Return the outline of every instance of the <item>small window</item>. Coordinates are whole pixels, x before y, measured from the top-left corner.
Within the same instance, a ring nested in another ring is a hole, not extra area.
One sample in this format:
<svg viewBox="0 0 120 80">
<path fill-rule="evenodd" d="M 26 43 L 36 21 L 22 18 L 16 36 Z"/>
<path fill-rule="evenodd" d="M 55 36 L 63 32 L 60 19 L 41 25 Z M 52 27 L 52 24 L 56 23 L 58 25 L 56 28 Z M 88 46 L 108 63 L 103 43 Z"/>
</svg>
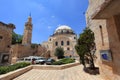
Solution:
<svg viewBox="0 0 120 80">
<path fill-rule="evenodd" d="M 100 26 L 99 24 L 99 28 L 102 28 L 101 24 Z"/>
<path fill-rule="evenodd" d="M 70 50 L 69 46 L 67 49 L 68 50 Z"/>
<path fill-rule="evenodd" d="M 4 37 L 0 36 L 0 40 L 1 39 Z"/>
<path fill-rule="evenodd" d="M 63 35 L 63 30 L 61 32 Z"/>
<path fill-rule="evenodd" d="M 55 45 L 58 46 L 58 42 L 55 42 Z"/>
<path fill-rule="evenodd" d="M 10 48 L 10 45 L 6 46 L 9 48 Z"/>
<path fill-rule="evenodd" d="M 76 37 L 73 38 L 76 39 Z"/>
<path fill-rule="evenodd" d="M 62 47 L 64 44 L 64 42 L 62 40 L 61 43 Z"/>
<path fill-rule="evenodd" d="M 70 45 L 70 43 L 71 42 L 67 41 L 67 45 Z"/>
<path fill-rule="evenodd" d="M 51 41 L 51 38 L 48 40 Z"/>
<path fill-rule="evenodd" d="M 102 27 L 103 26 L 99 25 L 101 37 L 102 42 L 102 46 L 104 46 L 104 40 Z"/>
<path fill-rule="evenodd" d="M 69 33 L 69 30 L 67 30 L 67 33 Z"/>
</svg>

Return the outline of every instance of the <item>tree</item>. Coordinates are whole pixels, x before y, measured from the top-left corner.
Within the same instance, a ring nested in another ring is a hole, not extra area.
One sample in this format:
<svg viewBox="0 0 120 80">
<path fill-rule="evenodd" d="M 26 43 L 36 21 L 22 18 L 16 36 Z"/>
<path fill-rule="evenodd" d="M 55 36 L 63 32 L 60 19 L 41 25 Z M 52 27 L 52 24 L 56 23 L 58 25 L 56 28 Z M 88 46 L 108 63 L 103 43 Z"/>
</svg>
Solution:
<svg viewBox="0 0 120 80">
<path fill-rule="evenodd" d="M 94 43 L 95 37 L 94 39 L 94 34 L 88 27 L 82 32 L 84 33 L 81 33 L 77 42 L 77 46 L 76 44 L 75 48 L 77 52 L 80 57 L 80 59 L 81 63 L 85 66 L 83 67 L 87 67 L 85 65 L 85 58 L 87 57 L 89 60 L 90 64 L 90 68 L 94 69 L 95 67 L 94 62 L 94 58 L 95 54 L 94 56 L 96 50 L 95 41 Z"/>
<path fill-rule="evenodd" d="M 38 44 L 34 43 L 32 43 L 31 46 L 32 49 L 38 48 Z"/>
<path fill-rule="evenodd" d="M 23 36 L 19 34 L 17 34 L 14 32 L 12 32 L 12 44 L 17 44 L 15 43 L 21 44 L 22 42 L 22 40 Z"/>
<path fill-rule="evenodd" d="M 59 59 L 64 57 L 64 52 L 63 48 L 59 47 L 58 46 L 55 50 L 55 54 L 54 52 L 55 56 L 57 56 L 58 60 Z"/>
</svg>

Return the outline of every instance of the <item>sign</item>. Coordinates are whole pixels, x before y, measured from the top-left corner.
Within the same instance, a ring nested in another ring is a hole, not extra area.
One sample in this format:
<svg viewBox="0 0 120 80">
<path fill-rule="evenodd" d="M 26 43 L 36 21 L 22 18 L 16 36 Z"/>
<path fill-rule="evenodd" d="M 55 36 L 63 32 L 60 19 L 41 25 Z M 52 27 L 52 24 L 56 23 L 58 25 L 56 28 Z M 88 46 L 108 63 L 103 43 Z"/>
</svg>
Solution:
<svg viewBox="0 0 120 80">
<path fill-rule="evenodd" d="M 101 59 L 107 61 L 112 61 L 111 51 L 109 50 L 102 50 L 100 51 Z"/>
</svg>

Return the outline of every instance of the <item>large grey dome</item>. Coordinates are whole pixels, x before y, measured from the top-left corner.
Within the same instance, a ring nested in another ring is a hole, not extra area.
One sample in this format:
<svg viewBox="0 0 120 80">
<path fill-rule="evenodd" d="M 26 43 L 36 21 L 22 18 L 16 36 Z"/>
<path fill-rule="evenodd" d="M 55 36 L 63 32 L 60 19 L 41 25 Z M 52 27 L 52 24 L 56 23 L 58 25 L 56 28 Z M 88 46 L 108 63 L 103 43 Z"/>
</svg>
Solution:
<svg viewBox="0 0 120 80">
<path fill-rule="evenodd" d="M 67 34 L 72 33 L 73 33 L 73 31 L 70 27 L 65 25 L 63 25 L 59 26 L 55 31 L 54 34 L 60 34 L 69 33 Z"/>
<path fill-rule="evenodd" d="M 55 30 L 58 31 L 56 30 L 66 29 L 70 30 L 72 29 L 68 26 L 64 25 L 60 26 Z"/>
</svg>

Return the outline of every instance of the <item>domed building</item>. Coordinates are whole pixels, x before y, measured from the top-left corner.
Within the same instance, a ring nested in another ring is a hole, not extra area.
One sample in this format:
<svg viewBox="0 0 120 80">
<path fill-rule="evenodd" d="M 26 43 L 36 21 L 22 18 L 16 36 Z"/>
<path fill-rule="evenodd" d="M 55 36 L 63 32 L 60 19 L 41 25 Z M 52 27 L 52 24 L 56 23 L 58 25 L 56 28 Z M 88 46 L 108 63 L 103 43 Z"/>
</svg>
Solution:
<svg viewBox="0 0 120 80">
<path fill-rule="evenodd" d="M 61 26 L 59 26 L 55 31 L 53 34 L 53 35 L 50 36 L 47 42 L 43 42 L 42 45 L 43 46 L 47 48 L 50 52 L 51 57 L 54 57 L 54 53 L 56 48 L 58 47 L 62 47 L 63 48 L 65 52 L 64 56 L 73 56 L 71 57 L 75 56 L 73 57 L 77 56 L 75 49 L 75 47 L 77 40 L 77 36 L 74 32 L 69 26 L 63 25 Z"/>
</svg>

